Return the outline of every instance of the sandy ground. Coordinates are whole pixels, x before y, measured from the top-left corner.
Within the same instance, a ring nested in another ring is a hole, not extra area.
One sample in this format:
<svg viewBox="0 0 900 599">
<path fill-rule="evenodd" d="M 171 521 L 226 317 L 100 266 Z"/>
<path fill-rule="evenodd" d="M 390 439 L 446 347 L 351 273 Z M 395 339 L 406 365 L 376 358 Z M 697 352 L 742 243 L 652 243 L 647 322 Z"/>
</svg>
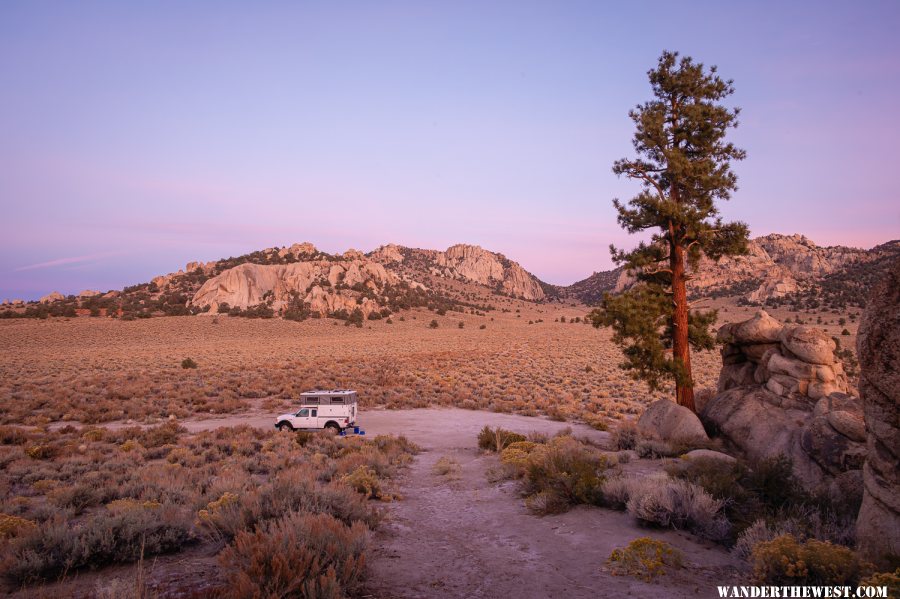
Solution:
<svg viewBox="0 0 900 599">
<path fill-rule="evenodd" d="M 370 575 L 362 596 L 383 599 L 471 597 L 475 598 L 616 597 L 717 597 L 716 585 L 740 582 L 739 564 L 723 547 L 677 531 L 642 528 L 626 513 L 584 506 L 564 514 L 539 517 L 528 512 L 514 482 L 489 483 L 488 471 L 499 464 L 498 456 L 478 450 L 476 437 L 483 425 L 499 426 L 522 433 L 534 431 L 552 434 L 569 427 L 574 435 L 605 446 L 610 435 L 583 425 L 515 415 L 447 408 L 405 410 L 371 410 L 361 413 L 358 424 L 369 434 L 403 434 L 424 450 L 397 480 L 395 490 L 403 499 L 385 505 L 385 520 L 373 537 L 373 547 L 369 554 Z M 650 583 L 611 575 L 604 564 L 612 551 L 643 535 L 665 541 L 684 552 L 685 568 Z M 186 568 L 199 573 L 215 566 L 210 555 L 179 555 L 177 567 L 165 566 L 176 557 L 162 557 L 155 565 L 154 583 L 173 590 L 172 597 L 182 597 L 176 589 L 190 582 L 174 575 Z M 265 428 L 274 427 L 274 414 L 257 412 L 180 422 L 192 432 L 242 424 Z M 460 473 L 453 478 L 433 473 L 433 465 L 444 456 L 459 463 Z M 641 460 L 628 463 L 627 470 L 635 475 L 660 469 L 657 461 Z M 86 576 L 80 585 L 90 589 L 94 579 L 110 577 L 109 570 Z M 117 422 L 104 425 L 115 428 L 127 423 Z M 159 577 L 160 570 L 170 571 L 171 576 Z"/>
<path fill-rule="evenodd" d="M 562 515 L 538 517 L 527 512 L 514 482 L 490 483 L 486 472 L 499 463 L 497 456 L 478 451 L 475 435 L 486 424 L 526 433 L 532 430 L 552 434 L 570 426 L 574 434 L 604 445 L 610 435 L 585 426 L 515 415 L 456 409 L 392 410 L 362 412 L 358 422 L 367 434 L 404 434 L 424 450 L 396 483 L 403 500 L 387 505 L 386 520 L 374 536 L 374 549 L 370 554 L 371 573 L 365 595 L 381 598 L 458 597 L 518 597 L 522 598 L 622 596 L 651 597 L 717 597 L 716 585 L 733 580 L 738 563 L 721 547 L 680 532 L 641 528 L 625 513 L 597 508 L 579 508 Z M 629 578 L 612 576 L 604 566 L 612 550 L 642 535 L 664 540 L 683 551 L 687 565 L 682 571 L 649 584 Z M 191 431 L 243 423 L 269 428 L 275 423 L 272 415 L 259 414 L 182 422 Z M 449 478 L 432 473 L 435 462 L 446 455 L 461 465 L 459 477 Z M 628 470 L 640 470 L 644 462 L 631 464 Z"/>
</svg>

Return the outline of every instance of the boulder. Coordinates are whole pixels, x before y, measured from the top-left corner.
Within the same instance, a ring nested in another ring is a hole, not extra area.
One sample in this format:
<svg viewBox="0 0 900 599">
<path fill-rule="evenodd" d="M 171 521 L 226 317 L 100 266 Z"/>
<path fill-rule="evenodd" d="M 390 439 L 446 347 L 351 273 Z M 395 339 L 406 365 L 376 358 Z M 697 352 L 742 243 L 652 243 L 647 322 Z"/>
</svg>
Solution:
<svg viewBox="0 0 900 599">
<path fill-rule="evenodd" d="M 767 370 L 771 373 L 788 375 L 797 379 L 811 379 L 815 377 L 815 366 L 795 358 L 788 357 L 777 353 L 771 353 L 767 365 Z"/>
<path fill-rule="evenodd" d="M 717 390 L 720 392 L 733 387 L 754 384 L 755 380 L 754 377 L 757 366 L 750 362 L 744 362 L 736 364 L 725 364 L 721 371 L 717 386 Z"/>
<path fill-rule="evenodd" d="M 696 449 L 683 454 L 682 458 L 690 460 L 693 459 L 712 459 L 719 460 L 724 462 L 733 463 L 737 461 L 733 456 L 717 451 L 706 449 Z"/>
<path fill-rule="evenodd" d="M 671 442 L 686 442 L 707 441 L 708 437 L 699 418 L 692 411 L 669 400 L 661 399 L 651 404 L 640 417 L 637 423 L 638 430 L 643 436 Z"/>
<path fill-rule="evenodd" d="M 66 297 L 59 292 L 55 291 L 40 298 L 40 303 L 44 304 L 64 300 Z"/>
<path fill-rule="evenodd" d="M 839 432 L 830 425 L 828 417 L 816 417 L 803 428 L 801 436 L 801 446 L 805 453 L 828 473 L 834 476 L 847 471 L 861 469 L 866 455 L 865 446 L 861 443 L 853 441 Z"/>
<path fill-rule="evenodd" d="M 860 364 L 860 390 L 867 433 L 868 454 L 863 470 L 864 491 L 862 504 L 857 523 L 857 541 L 860 551 L 877 565 L 886 566 L 900 555 L 900 444 L 900 343 L 900 259 L 894 259 L 883 279 L 870 292 L 857 337 L 857 352 Z"/>
<path fill-rule="evenodd" d="M 780 335 L 784 327 L 781 323 L 772 317 L 765 310 L 760 310 L 750 319 L 741 323 L 733 329 L 732 335 L 736 343 L 745 345 L 778 343 L 780 340 Z"/>
<path fill-rule="evenodd" d="M 779 337 L 783 347 L 804 362 L 829 365 L 834 363 L 834 351 L 836 347 L 835 342 L 823 330 L 809 326 L 796 326 L 783 329 Z"/>
<path fill-rule="evenodd" d="M 816 488 L 823 482 L 825 474 L 821 466 L 809 457 L 800 445 L 803 426 L 810 413 L 790 408 L 781 408 L 781 398 L 764 388 L 754 386 L 733 388 L 719 394 L 708 403 L 701 416 L 704 423 L 729 445 L 750 459 L 774 458 L 782 455 L 791 459 L 795 474 L 805 487 Z"/>
<path fill-rule="evenodd" d="M 865 443 L 867 438 L 866 433 L 865 424 L 861 414 L 857 415 L 846 411 L 833 411 L 827 413 L 826 419 L 830 426 L 843 435 L 855 442 Z"/>
<path fill-rule="evenodd" d="M 766 354 L 771 354 L 773 350 L 780 350 L 780 343 L 761 343 L 759 344 L 752 344 L 741 348 L 741 353 L 746 356 L 750 360 L 759 363 Z"/>
</svg>

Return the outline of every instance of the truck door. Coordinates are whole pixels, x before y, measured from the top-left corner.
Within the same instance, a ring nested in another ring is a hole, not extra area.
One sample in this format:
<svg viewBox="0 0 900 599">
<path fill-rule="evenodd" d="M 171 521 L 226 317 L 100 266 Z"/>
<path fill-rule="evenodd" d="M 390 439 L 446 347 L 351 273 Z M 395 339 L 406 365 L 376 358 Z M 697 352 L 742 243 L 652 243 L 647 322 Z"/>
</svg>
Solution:
<svg viewBox="0 0 900 599">
<path fill-rule="evenodd" d="M 308 408 L 303 408 L 298 411 L 293 419 L 292 425 L 296 428 L 313 428 L 315 425 L 315 419 L 311 415 L 311 410 Z"/>
</svg>

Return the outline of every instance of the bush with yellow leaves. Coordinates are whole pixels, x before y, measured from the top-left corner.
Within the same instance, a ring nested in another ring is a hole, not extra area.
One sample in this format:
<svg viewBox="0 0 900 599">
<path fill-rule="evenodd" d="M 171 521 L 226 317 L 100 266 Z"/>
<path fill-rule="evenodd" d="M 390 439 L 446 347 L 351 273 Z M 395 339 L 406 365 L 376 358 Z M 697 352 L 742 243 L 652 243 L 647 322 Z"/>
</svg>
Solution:
<svg viewBox="0 0 900 599">
<path fill-rule="evenodd" d="M 30 520 L 15 516 L 0 513 L 0 539 L 5 539 L 15 537 L 24 532 L 34 529 L 37 525 Z"/>
<path fill-rule="evenodd" d="M 683 564 L 683 556 L 679 551 L 666 542 L 646 537 L 642 537 L 633 540 L 625 548 L 613 550 L 607 562 L 611 569 L 613 575 L 627 575 L 649 582 L 658 576 L 666 573 L 668 568 L 680 568 Z"/>
<path fill-rule="evenodd" d="M 755 582 L 768 584 L 809 586 L 824 585 L 854 585 L 865 576 L 871 574 L 873 567 L 848 548 L 812 538 L 800 544 L 794 535 L 786 534 L 769 541 L 759 543 L 753 548 L 752 555 Z"/>
</svg>

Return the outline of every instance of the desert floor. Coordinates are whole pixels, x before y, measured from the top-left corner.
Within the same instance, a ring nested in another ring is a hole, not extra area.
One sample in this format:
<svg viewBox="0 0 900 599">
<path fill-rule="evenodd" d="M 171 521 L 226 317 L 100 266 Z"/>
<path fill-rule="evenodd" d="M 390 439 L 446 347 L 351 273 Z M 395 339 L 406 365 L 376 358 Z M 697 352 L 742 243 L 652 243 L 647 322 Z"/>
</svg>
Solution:
<svg viewBox="0 0 900 599">
<path fill-rule="evenodd" d="M 403 410 L 369 410 L 360 414 L 359 423 L 367 435 L 394 434 L 404 435 L 423 449 L 396 483 L 400 499 L 384 506 L 387 516 L 375 534 L 368 558 L 370 573 L 363 596 L 382 598 L 449 597 L 521 597 L 525 598 L 618 596 L 717 597 L 716 585 L 737 581 L 739 563 L 724 547 L 678 531 L 641 527 L 626 513 L 594 507 L 578 507 L 564 514 L 539 517 L 528 512 L 516 489 L 516 481 L 490 482 L 490 470 L 499 464 L 498 456 L 479 451 L 475 437 L 483 426 L 500 427 L 523 433 L 538 432 L 552 435 L 570 426 L 572 434 L 605 447 L 610 435 L 587 426 L 526 416 L 449 408 Z M 667 542 L 684 552 L 685 567 L 652 583 L 611 575 L 604 565 L 612 550 L 644 535 Z M 148 569 L 147 580 L 153 585 L 182 581 L 213 566 L 211 556 L 189 552 L 178 559 L 162 558 Z M 243 424 L 265 429 L 273 427 L 275 421 L 270 413 L 254 410 L 246 414 L 189 419 L 181 422 L 191 433 Z M 94 589 L 99 578 L 130 575 L 126 567 L 83 574 L 66 582 L 62 588 Z M 660 471 L 660 460 L 635 460 L 624 466 L 632 475 Z M 434 472 L 434 464 L 443 457 L 460 464 L 457 472 L 448 476 Z M 41 588 L 41 593 L 52 593 L 55 585 Z M 122 422 L 110 422 L 106 426 L 119 428 Z"/>
<path fill-rule="evenodd" d="M 44 432 L 68 424 L 118 428 L 134 424 L 148 425 L 174 419 L 192 433 L 241 423 L 270 430 L 274 417 L 295 405 L 297 393 L 312 388 L 354 388 L 360 391 L 361 424 L 369 434 L 404 434 L 424 449 L 396 481 L 402 500 L 384 505 L 389 517 L 375 534 L 368 591 L 374 597 L 617 596 L 715 596 L 715 587 L 739 575 L 733 558 L 721 547 L 679 532 L 640 528 L 628 514 L 596 508 L 577 508 L 565 514 L 539 517 L 527 512 L 513 482 L 490 482 L 499 458 L 479 452 L 475 435 L 486 424 L 523 432 L 554 432 L 571 426 L 575 434 L 604 445 L 617 420 L 634 417 L 668 390 L 653 393 L 617 368 L 622 357 L 607 331 L 571 321 L 587 314 L 585 306 L 526 305 L 480 315 L 413 311 L 355 328 L 327 319 L 297 322 L 219 317 L 174 317 L 126 322 L 103 318 L 0 321 L 0 423 Z M 687 567 L 653 585 L 609 574 L 604 565 L 611 551 L 642 535 L 666 540 L 686 554 Z M 215 555 L 190 550 L 155 559 L 151 577 L 164 586 L 215 571 Z M 845 347 L 853 347 L 856 324 L 851 314 L 798 314 L 804 321 L 840 335 L 839 317 L 846 318 Z M 721 363 L 717 352 L 694 353 L 695 379 L 699 388 L 714 388 Z M 58 592 L 93 588 L 98 578 L 130 574 L 130 566 L 118 566 L 71 577 Z M 721 323 L 747 319 L 756 310 L 718 301 Z M 660 461 L 634 460 L 624 468 L 637 474 L 661 469 Z M 444 457 L 459 463 L 456 474 L 436 475 L 432 467 Z M 781 309 L 773 314 L 782 321 L 799 316 Z M 186 357 L 196 361 L 198 368 L 181 368 Z M 38 491 L 28 490 L 31 503 L 42 500 Z M 5 504 L 18 499 L 2 489 Z M 38 591 L 52 597 L 56 584 Z"/>
</svg>

